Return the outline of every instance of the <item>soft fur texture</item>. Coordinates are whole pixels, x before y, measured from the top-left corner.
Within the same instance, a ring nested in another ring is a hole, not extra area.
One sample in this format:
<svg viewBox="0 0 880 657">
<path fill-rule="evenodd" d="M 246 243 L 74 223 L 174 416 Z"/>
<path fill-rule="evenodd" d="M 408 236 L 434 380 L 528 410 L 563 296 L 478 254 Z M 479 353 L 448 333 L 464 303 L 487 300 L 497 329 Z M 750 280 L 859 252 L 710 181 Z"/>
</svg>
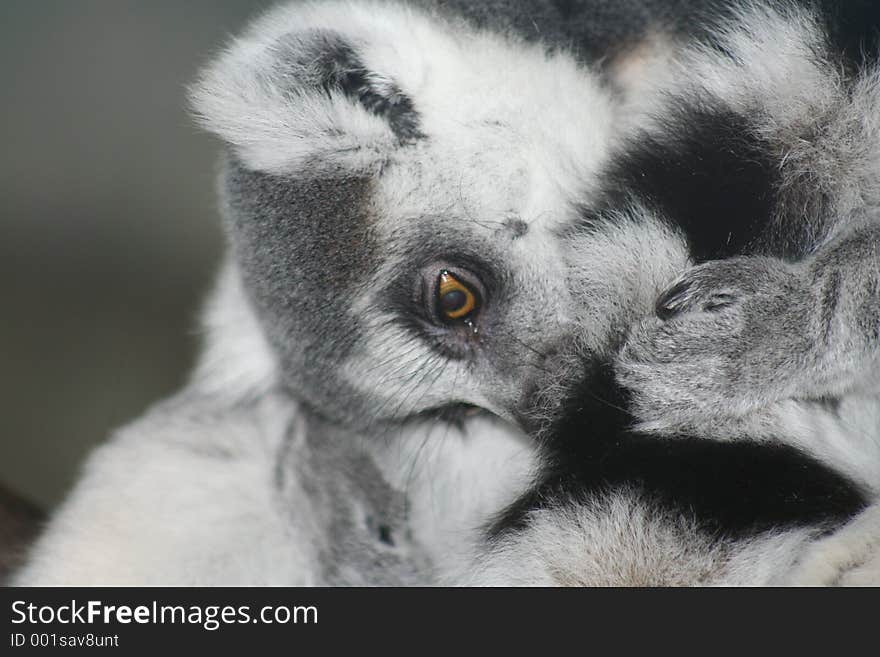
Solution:
<svg viewBox="0 0 880 657">
<path fill-rule="evenodd" d="M 206 350 L 190 384 L 99 449 L 15 581 L 24 584 L 747 584 L 876 582 L 880 525 L 875 503 L 880 487 L 880 406 L 877 399 L 878 274 L 878 73 L 851 42 L 846 20 L 812 3 L 670 3 L 492 3 L 491 12 L 465 2 L 364 2 L 295 3 L 264 15 L 210 66 L 191 94 L 200 121 L 228 145 L 220 191 L 231 253 L 206 314 Z M 434 284 L 446 269 L 470 285 L 482 303 L 464 322 L 440 319 Z M 596 46 L 604 24 L 616 45 Z M 696 20 L 685 34 L 674 17 Z"/>
</svg>

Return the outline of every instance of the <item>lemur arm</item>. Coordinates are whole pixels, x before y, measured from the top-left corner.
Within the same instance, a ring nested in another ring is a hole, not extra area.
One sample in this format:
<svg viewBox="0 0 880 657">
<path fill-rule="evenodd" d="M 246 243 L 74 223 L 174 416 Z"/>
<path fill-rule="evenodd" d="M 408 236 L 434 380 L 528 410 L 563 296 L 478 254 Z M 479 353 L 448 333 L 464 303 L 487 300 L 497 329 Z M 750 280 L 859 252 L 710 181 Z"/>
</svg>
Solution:
<svg viewBox="0 0 880 657">
<path fill-rule="evenodd" d="M 685 272 L 657 301 L 657 315 L 634 327 L 616 366 L 621 382 L 632 391 L 635 413 L 647 429 L 703 426 L 742 417 L 784 399 L 835 399 L 847 394 L 876 390 L 880 383 L 880 217 L 850 221 L 811 255 L 794 264 L 772 257 L 745 256 L 704 263 Z"/>
</svg>

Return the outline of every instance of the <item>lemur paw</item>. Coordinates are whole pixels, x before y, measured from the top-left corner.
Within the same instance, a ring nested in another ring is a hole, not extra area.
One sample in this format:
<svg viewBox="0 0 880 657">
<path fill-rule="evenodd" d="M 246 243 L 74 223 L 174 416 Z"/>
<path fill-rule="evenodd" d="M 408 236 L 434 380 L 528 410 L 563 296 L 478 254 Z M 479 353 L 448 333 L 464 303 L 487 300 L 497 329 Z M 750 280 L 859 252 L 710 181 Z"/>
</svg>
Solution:
<svg viewBox="0 0 880 657">
<path fill-rule="evenodd" d="M 798 267 L 772 258 L 741 257 L 698 265 L 682 275 L 656 302 L 656 315 L 635 326 L 621 352 L 616 368 L 621 383 L 631 391 L 634 413 L 643 428 L 656 430 L 697 427 L 722 419 L 741 417 L 760 407 L 789 395 L 789 373 L 797 372 L 799 356 L 805 352 L 807 306 L 810 295 Z"/>
</svg>

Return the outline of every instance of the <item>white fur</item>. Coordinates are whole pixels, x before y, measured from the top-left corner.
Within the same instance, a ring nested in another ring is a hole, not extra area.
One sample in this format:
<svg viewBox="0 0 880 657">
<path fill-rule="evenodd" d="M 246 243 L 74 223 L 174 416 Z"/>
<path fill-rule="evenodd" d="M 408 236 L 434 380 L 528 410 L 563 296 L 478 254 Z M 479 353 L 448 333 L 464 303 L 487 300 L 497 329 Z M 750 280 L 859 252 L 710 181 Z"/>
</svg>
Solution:
<svg viewBox="0 0 880 657">
<path fill-rule="evenodd" d="M 414 535 L 427 547 L 439 580 L 453 582 L 470 568 L 473 551 L 480 545 L 487 521 L 499 510 L 512 503 L 529 484 L 537 465 L 534 444 L 508 424 L 481 415 L 467 422 L 463 430 L 448 426 L 427 424 L 420 428 L 395 435 L 385 448 L 377 450 L 376 460 L 390 484 L 405 492 L 409 501 L 409 521 Z"/>
<path fill-rule="evenodd" d="M 591 74 L 579 67 L 569 55 L 547 55 L 540 46 L 516 45 L 496 34 L 465 30 L 459 23 L 452 27 L 398 3 L 373 1 L 297 3 L 272 11 L 226 50 L 192 90 L 192 102 L 204 125 L 230 143 L 250 168 L 272 172 L 289 172 L 307 164 L 312 167 L 343 163 L 354 168 L 369 166 L 390 155 L 398 145 L 386 121 L 371 114 L 337 92 L 327 95 L 308 88 L 307 80 L 297 79 L 297 71 L 279 70 L 275 64 L 279 37 L 306 38 L 310 30 L 333 31 L 357 46 L 366 68 L 417 100 L 421 131 L 432 141 L 443 142 L 430 157 L 467 157 L 468 134 L 500 126 L 495 152 L 485 154 L 495 162 L 509 154 L 519 167 L 550 167 L 545 183 L 551 196 L 559 185 L 575 185 L 578 192 L 594 168 L 606 146 L 612 105 Z M 544 212 L 543 196 L 526 203 L 525 214 Z M 500 175 L 498 194 L 517 189 L 509 177 Z M 588 120 L 572 121 L 589 108 Z M 480 196 L 495 191 L 483 186 Z"/>
<path fill-rule="evenodd" d="M 809 548 L 792 570 L 786 575 L 786 582 L 795 585 L 852 586 L 861 585 L 876 586 L 880 580 L 880 505 L 876 505 L 870 507 L 843 529 L 817 542 Z"/>
<path fill-rule="evenodd" d="M 713 541 L 682 516 L 662 511 L 627 491 L 619 491 L 584 504 L 533 512 L 528 528 L 512 540 L 500 539 L 489 552 L 476 556 L 477 565 L 466 582 L 479 585 L 578 586 L 651 586 L 773 584 L 790 568 L 794 559 L 810 536 L 810 531 L 800 530 L 760 536 L 745 542 Z"/>
<path fill-rule="evenodd" d="M 226 585 L 314 584 L 316 537 L 306 504 L 293 515 L 278 507 L 271 483 L 276 456 L 293 408 L 278 395 L 266 395 L 248 414 L 213 404 L 192 390 L 155 407 L 150 413 L 118 434 L 89 458 L 76 489 L 55 513 L 47 531 L 35 547 L 27 565 L 14 582 L 25 585 Z"/>
<path fill-rule="evenodd" d="M 242 287 L 238 269 L 233 262 L 226 262 L 221 269 L 215 291 L 210 297 L 203 313 L 203 331 L 205 342 L 202 355 L 192 375 L 193 382 L 204 394 L 228 399 L 230 403 L 250 399 L 257 399 L 278 384 L 278 376 L 276 359 L 261 330 Z"/>
</svg>

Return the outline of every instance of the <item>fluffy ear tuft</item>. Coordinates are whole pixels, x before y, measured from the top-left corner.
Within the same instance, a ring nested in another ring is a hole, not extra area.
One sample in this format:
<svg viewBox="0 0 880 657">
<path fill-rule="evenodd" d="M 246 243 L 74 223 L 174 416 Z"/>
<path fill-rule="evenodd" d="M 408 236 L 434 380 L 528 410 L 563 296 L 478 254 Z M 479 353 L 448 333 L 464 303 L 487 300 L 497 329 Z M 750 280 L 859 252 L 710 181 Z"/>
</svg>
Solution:
<svg viewBox="0 0 880 657">
<path fill-rule="evenodd" d="M 381 48 L 378 59 L 386 63 L 395 59 L 393 36 L 395 23 L 405 22 L 408 16 L 392 6 L 374 5 L 372 15 L 344 11 L 355 7 L 333 2 L 275 12 L 257 23 L 246 37 L 236 41 L 206 70 L 190 92 L 191 103 L 201 124 L 227 142 L 249 168 L 276 173 L 309 170 L 368 169 L 389 155 L 392 150 L 423 137 L 419 129 L 419 117 L 411 99 L 391 76 L 367 65 L 366 57 Z"/>
</svg>

